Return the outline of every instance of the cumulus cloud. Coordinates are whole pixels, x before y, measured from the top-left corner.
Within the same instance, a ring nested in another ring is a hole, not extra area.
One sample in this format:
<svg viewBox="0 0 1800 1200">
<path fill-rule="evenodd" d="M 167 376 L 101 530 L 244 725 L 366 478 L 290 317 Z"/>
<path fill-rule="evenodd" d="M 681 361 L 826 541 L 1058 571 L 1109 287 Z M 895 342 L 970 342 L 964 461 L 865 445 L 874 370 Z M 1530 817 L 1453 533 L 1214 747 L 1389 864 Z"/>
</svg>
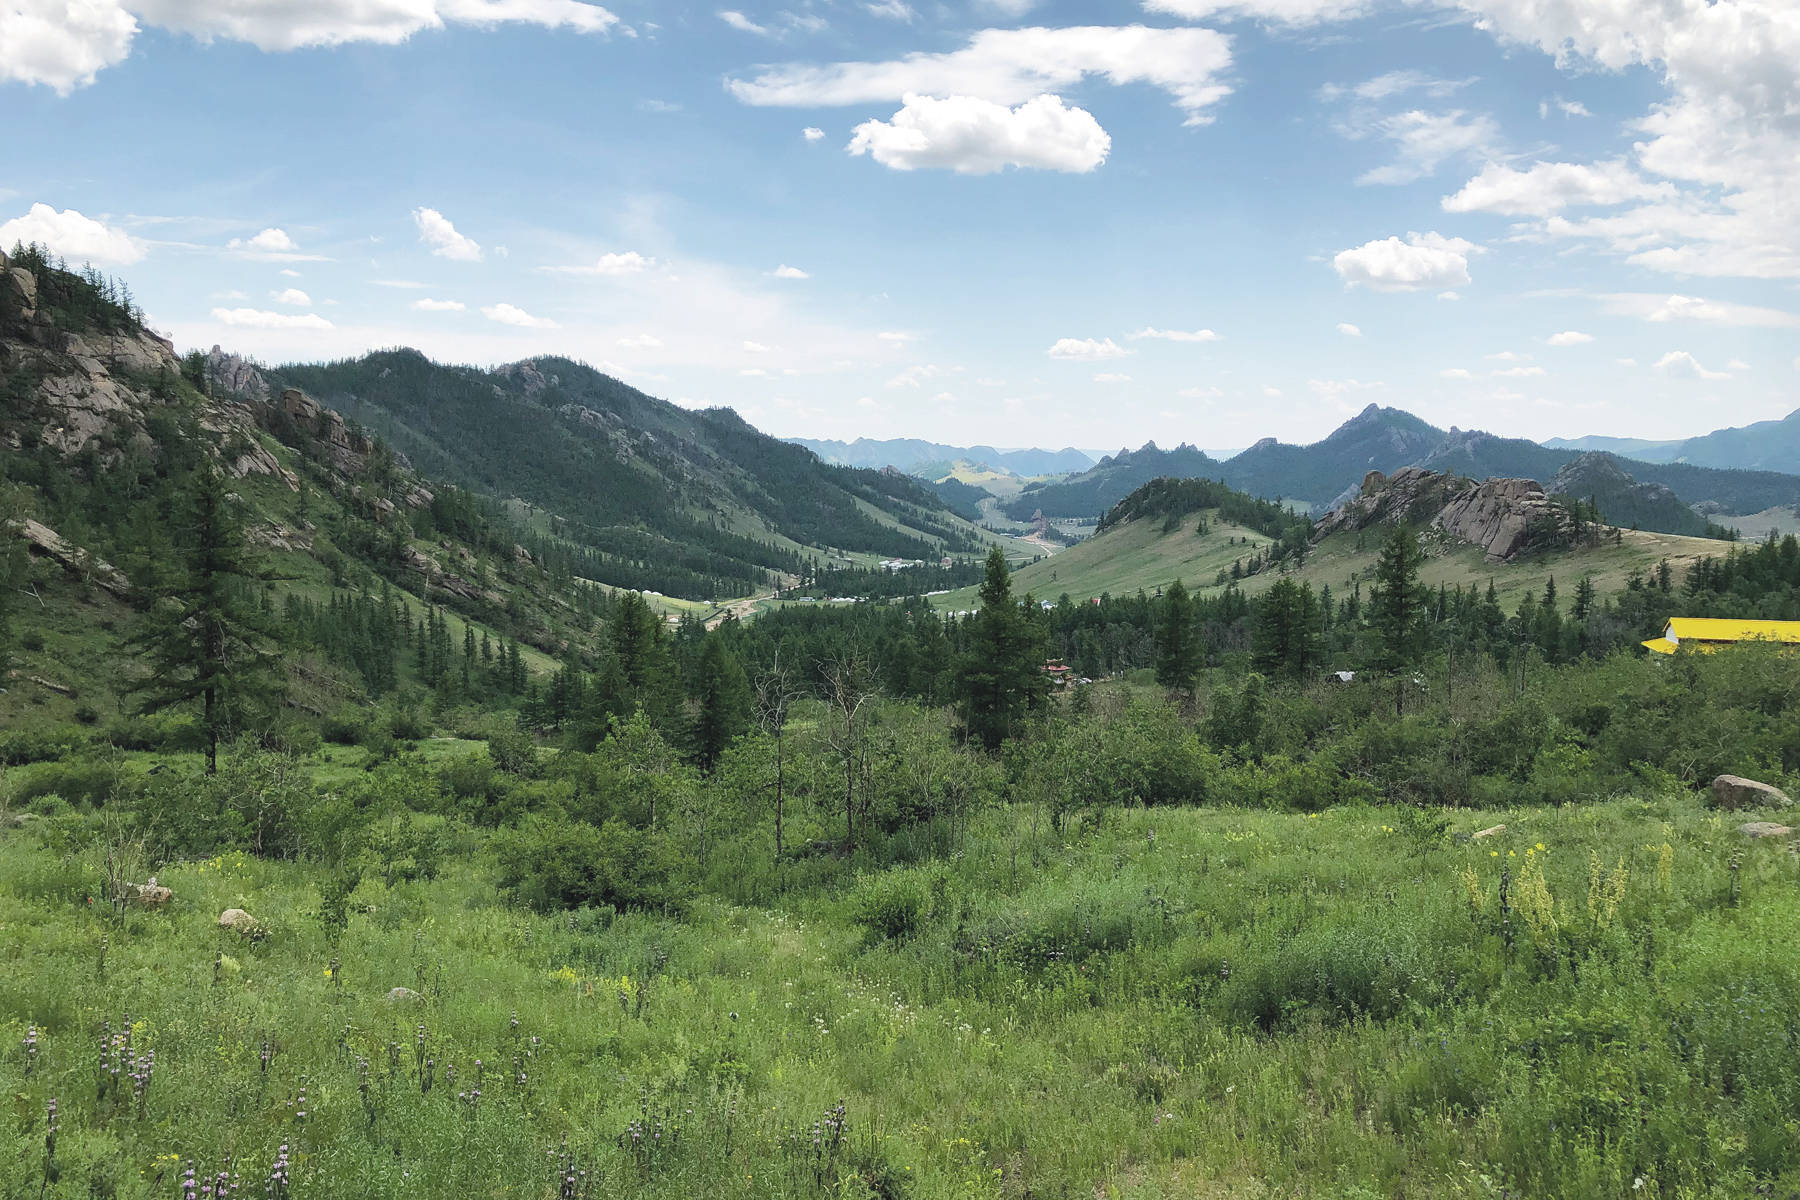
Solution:
<svg viewBox="0 0 1800 1200">
<path fill-rule="evenodd" d="M 463 302 L 452 300 L 442 300 L 427 298 L 422 298 L 412 302 L 410 307 L 416 310 L 432 312 L 458 312 L 465 311 L 466 307 Z"/>
<path fill-rule="evenodd" d="M 1094 117 L 1084 109 L 1066 106 L 1059 96 L 1043 95 L 1014 107 L 969 96 L 951 96 L 940 99 L 909 93 L 890 121 L 871 120 L 857 126 L 847 149 L 852 155 L 870 155 L 877 162 L 894 169 L 943 168 L 962 174 L 988 174 L 1010 166 L 1085 174 L 1105 162 L 1112 140 Z"/>
<path fill-rule="evenodd" d="M 1440 377 L 1447 379 L 1462 380 L 1468 380 L 1473 379 L 1473 374 L 1467 368 L 1450 368 L 1440 371 Z"/>
<path fill-rule="evenodd" d="M 293 262 L 326 261 L 326 256 L 302 252 L 301 248 L 285 230 L 271 226 L 248 238 L 233 238 L 227 244 L 227 249 L 236 257 L 263 262 Z"/>
<path fill-rule="evenodd" d="M 1091 339 L 1060 338 L 1047 351 L 1050 358 L 1069 361 L 1096 361 L 1120 358 L 1131 352 L 1117 345 L 1112 339 Z"/>
<path fill-rule="evenodd" d="M 290 314 L 247 308 L 213 308 L 210 314 L 218 321 L 234 327 L 275 330 L 329 330 L 335 328 L 330 321 L 313 313 L 301 314 Z"/>
<path fill-rule="evenodd" d="M 1495 370 L 1493 374 L 1498 377 L 1511 377 L 1516 378 L 1544 376 L 1547 372 L 1543 366 L 1530 365 L 1528 366 L 1519 366 Z"/>
<path fill-rule="evenodd" d="M 1589 164 L 1541 161 L 1522 171 L 1499 163 L 1491 163 L 1454 194 L 1443 199 L 1440 206 L 1449 213 L 1488 212 L 1506 215 L 1545 217 L 1573 206 L 1615 206 L 1631 201 L 1669 199 L 1677 193 L 1672 184 L 1643 179 L 1622 158 Z"/>
<path fill-rule="evenodd" d="M 718 17 L 729 26 L 740 31 L 762 36 L 770 36 L 771 31 L 766 27 L 755 22 L 741 12 L 734 10 L 723 10 L 718 13 Z"/>
<path fill-rule="evenodd" d="M 413 210 L 412 217 L 418 230 L 421 243 L 429 247 L 433 255 L 456 261 L 476 262 L 482 259 L 482 248 L 472 239 L 458 232 L 451 221 L 434 208 L 423 207 Z"/>
<path fill-rule="evenodd" d="M 288 288 L 276 293 L 272 293 L 272 298 L 275 302 L 297 307 L 309 307 L 313 304 L 307 293 L 297 288 Z"/>
<path fill-rule="evenodd" d="M 813 126 L 807 126 L 802 131 L 802 135 L 805 140 L 812 142 L 821 140 L 826 136 L 825 131 L 821 128 Z"/>
<path fill-rule="evenodd" d="M 1706 368 L 1688 351 L 1670 351 L 1656 362 L 1655 368 L 1672 377 L 1713 381 L 1731 379 L 1730 373 L 1710 370 Z"/>
<path fill-rule="evenodd" d="M 58 210 L 45 203 L 34 203 L 26 214 L 0 224 L 0 247 L 9 249 L 17 243 L 41 245 L 71 262 L 104 265 L 128 265 L 143 259 L 145 247 L 123 231 L 89 217 L 74 209 Z M 5 21 L 0 11 L 0 25 Z"/>
<path fill-rule="evenodd" d="M 206 40 L 223 39 L 247 42 L 267 52 L 360 42 L 395 44 L 422 30 L 440 28 L 450 23 L 489 26 L 507 21 L 602 34 L 618 25 L 618 18 L 600 5 L 573 0 L 314 0 L 301 4 L 266 3 L 261 0 L 13 0 L 0 6 L 0 80 L 46 85 L 63 94 L 92 82 L 98 72 L 127 58 L 135 35 L 146 24 Z"/>
<path fill-rule="evenodd" d="M 1589 343 L 1595 340 L 1593 335 L 1579 331 L 1570 330 L 1556 333 L 1547 338 L 1547 344 L 1557 347 L 1565 347 Z"/>
<path fill-rule="evenodd" d="M 592 264 L 565 266 L 554 266 L 542 268 L 547 271 L 570 274 L 616 277 L 641 273 L 655 265 L 656 260 L 634 251 L 610 252 L 602 255 Z"/>
<path fill-rule="evenodd" d="M 516 327 L 549 329 L 558 328 L 557 323 L 547 318 L 536 317 L 509 303 L 500 303 L 490 306 L 483 306 L 480 311 L 492 321 Z"/>
<path fill-rule="evenodd" d="M 1363 335 L 1360 327 L 1352 323 L 1345 322 L 1341 322 L 1336 325 L 1337 332 L 1346 336 L 1359 338 Z"/>
<path fill-rule="evenodd" d="M 810 273 L 802 269 L 785 264 L 781 264 L 771 273 L 774 278 L 786 280 L 804 280 L 810 278 Z"/>
<path fill-rule="evenodd" d="M 1614 315 L 1628 316 L 1659 323 L 1687 321 L 1735 327 L 1800 328 L 1800 314 L 1774 308 L 1741 304 L 1675 294 L 1649 293 L 1609 293 L 1599 297 L 1606 311 Z"/>
<path fill-rule="evenodd" d="M 1161 330 L 1154 327 L 1147 327 L 1127 335 L 1132 339 L 1137 340 L 1147 339 L 1162 340 L 1181 343 L 1206 343 L 1220 340 L 1220 335 L 1207 327 L 1193 331 Z"/>
<path fill-rule="evenodd" d="M 1408 233 L 1405 240 L 1392 236 L 1339 252 L 1333 259 L 1334 268 L 1348 286 L 1365 286 L 1377 291 L 1405 291 L 1463 286 L 1469 284 L 1468 257 L 1479 249 L 1465 239 L 1446 237 L 1435 232 L 1419 233 Z"/>
<path fill-rule="evenodd" d="M 917 14 L 905 0 L 876 0 L 865 4 L 865 8 L 871 15 L 884 19 L 909 22 L 915 19 Z"/>
<path fill-rule="evenodd" d="M 1135 26 L 991 29 L 976 32 L 964 48 L 946 53 L 915 52 L 897 60 L 819 65 L 799 63 L 773 66 L 748 79 L 730 80 L 729 91 L 743 103 L 762 106 L 821 107 L 904 101 L 909 94 L 971 97 L 1010 106 L 1070 89 L 1089 76 L 1099 76 L 1116 85 L 1149 84 L 1170 95 L 1192 125 L 1209 123 L 1207 109 L 1231 92 L 1220 80 L 1232 63 L 1228 37 L 1202 28 L 1154 28 Z"/>
</svg>

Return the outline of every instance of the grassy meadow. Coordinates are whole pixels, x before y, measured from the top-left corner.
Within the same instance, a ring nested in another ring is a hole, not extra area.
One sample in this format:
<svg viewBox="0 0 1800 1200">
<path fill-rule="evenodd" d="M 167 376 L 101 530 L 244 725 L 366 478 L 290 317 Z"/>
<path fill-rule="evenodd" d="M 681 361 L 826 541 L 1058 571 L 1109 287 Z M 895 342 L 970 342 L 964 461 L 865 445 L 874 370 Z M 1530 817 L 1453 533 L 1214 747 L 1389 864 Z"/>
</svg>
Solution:
<svg viewBox="0 0 1800 1200">
<path fill-rule="evenodd" d="M 130 842 L 63 848 L 41 825 L 0 835 L 0 1077 L 12 1114 L 0 1139 L 0 1196 L 178 1197 L 186 1165 L 241 1176 L 242 1194 L 305 1197 L 1024 1197 L 1749 1196 L 1800 1184 L 1794 1032 L 1800 1025 L 1800 870 L 1784 839 L 1753 840 L 1682 792 L 1562 808 L 1439 812 L 1349 805 L 1312 814 L 1240 809 L 1105 809 L 1057 827 L 1045 811 L 1021 802 L 985 811 L 934 861 L 882 870 L 862 861 L 800 860 L 773 894 L 736 897 L 731 861 L 681 918 L 603 908 L 538 914 L 503 901 L 482 836 L 460 825 L 437 877 L 357 886 L 340 926 L 328 919 L 317 868 L 231 853 L 162 870 L 175 899 L 161 911 L 105 905 L 108 853 L 130 860 Z M 101 1035 L 130 1029 L 125 1068 L 115 1079 Z M 222 909 L 253 913 L 257 938 L 218 928 Z M 289 1183 L 263 1190 L 284 1145 Z M 45 1108 L 56 1098 L 59 1128 L 46 1155 Z"/>
</svg>

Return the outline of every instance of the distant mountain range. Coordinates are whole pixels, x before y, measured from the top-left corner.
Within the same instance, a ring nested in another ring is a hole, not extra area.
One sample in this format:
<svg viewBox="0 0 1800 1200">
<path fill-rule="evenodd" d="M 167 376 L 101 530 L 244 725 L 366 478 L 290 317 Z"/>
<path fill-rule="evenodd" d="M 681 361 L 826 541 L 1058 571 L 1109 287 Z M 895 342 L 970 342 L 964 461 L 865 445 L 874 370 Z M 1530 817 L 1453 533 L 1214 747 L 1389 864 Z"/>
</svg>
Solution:
<svg viewBox="0 0 1800 1200">
<path fill-rule="evenodd" d="M 1064 480 L 1031 484 L 1003 506 L 1007 516 L 1024 521 L 1039 511 L 1050 518 L 1095 517 L 1158 475 L 1218 479 L 1253 496 L 1287 499 L 1319 513 L 1351 492 L 1370 469 L 1390 473 L 1404 466 L 1422 466 L 1476 477 L 1529 477 L 1551 488 L 1595 500 L 1610 522 L 1666 532 L 1697 533 L 1706 525 L 1692 505 L 1713 513 L 1746 514 L 1800 504 L 1800 477 L 1766 470 L 1723 469 L 1686 462 L 1651 463 L 1600 452 L 1555 447 L 1473 431 L 1442 430 L 1402 410 L 1371 405 L 1321 441 L 1301 447 L 1266 438 L 1223 463 L 1186 444 L 1166 452 L 1154 444 L 1106 458 L 1088 470 Z"/>
<path fill-rule="evenodd" d="M 1554 439 L 1543 444 L 1553 448 L 1606 450 L 1635 459 L 1659 463 L 1682 463 L 1703 467 L 1771 470 L 1800 473 L 1800 408 L 1779 420 L 1767 420 L 1740 427 L 1719 429 L 1705 435 L 1674 441 L 1642 441 L 1594 436 L 1572 439 Z"/>
<path fill-rule="evenodd" d="M 1094 465 L 1095 457 L 1069 446 L 1056 451 L 1031 448 L 1001 449 L 990 446 L 956 446 L 915 439 L 879 439 L 859 438 L 852 442 L 799 438 L 787 439 L 809 449 L 829 464 L 858 468 L 892 468 L 911 474 L 927 473 L 920 469 L 943 467 L 946 473 L 957 461 L 983 465 L 1027 478 L 1084 471 Z"/>
</svg>

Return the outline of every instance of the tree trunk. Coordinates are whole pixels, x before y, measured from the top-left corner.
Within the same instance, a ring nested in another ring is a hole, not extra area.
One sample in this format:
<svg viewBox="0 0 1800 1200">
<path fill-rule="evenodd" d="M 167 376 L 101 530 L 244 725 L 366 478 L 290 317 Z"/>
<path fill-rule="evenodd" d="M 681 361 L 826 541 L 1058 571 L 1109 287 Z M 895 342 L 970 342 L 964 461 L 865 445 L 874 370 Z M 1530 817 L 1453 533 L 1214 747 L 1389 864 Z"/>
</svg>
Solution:
<svg viewBox="0 0 1800 1200">
<path fill-rule="evenodd" d="M 214 720 L 215 698 L 214 690 L 210 687 L 204 690 L 204 722 L 207 740 L 206 761 L 206 775 L 216 775 L 217 728 Z"/>
</svg>

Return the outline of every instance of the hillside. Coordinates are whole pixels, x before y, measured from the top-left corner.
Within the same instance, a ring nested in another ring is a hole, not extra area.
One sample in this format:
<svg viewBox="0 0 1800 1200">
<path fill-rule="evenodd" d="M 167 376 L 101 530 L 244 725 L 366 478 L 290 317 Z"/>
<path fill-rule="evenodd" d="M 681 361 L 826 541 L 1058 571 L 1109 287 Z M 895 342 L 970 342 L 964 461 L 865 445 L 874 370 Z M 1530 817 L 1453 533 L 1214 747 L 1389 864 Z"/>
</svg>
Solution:
<svg viewBox="0 0 1800 1200">
<path fill-rule="evenodd" d="M 1800 475 L 1800 408 L 1782 418 L 1724 428 L 1691 438 L 1659 441 L 1599 436 L 1548 440 L 1543 444 L 1554 449 L 1603 450 L 1631 459 L 1654 463 L 1681 463 L 1699 467 L 1771 471 Z"/>
<path fill-rule="evenodd" d="M 844 466 L 879 469 L 888 466 L 909 474 L 936 476 L 938 466 L 962 462 L 994 469 L 1025 478 L 1084 471 L 1095 462 L 1087 453 L 1067 446 L 1059 451 L 1033 448 L 1001 449 L 988 445 L 957 446 L 910 438 L 878 439 L 858 438 L 851 442 L 826 439 L 791 438 L 787 440 L 812 450 L 825 462 Z"/>
<path fill-rule="evenodd" d="M 825 548 L 869 555 L 920 558 L 981 549 L 982 535 L 918 482 L 896 471 L 831 467 L 803 448 L 760 433 L 727 408 L 692 412 L 644 394 L 583 364 L 556 357 L 525 361 L 490 371 L 438 364 L 413 351 L 396 349 L 327 365 L 286 365 L 267 373 L 272 386 L 297 386 L 378 434 L 425 474 L 501 498 L 516 497 L 556 513 L 555 534 L 599 556 L 590 579 L 698 598 L 753 592 L 777 572 L 790 573 Z M 660 585 L 626 568 L 627 563 L 669 565 Z"/>
<path fill-rule="evenodd" d="M 1126 450 L 1105 458 L 1089 470 L 1065 480 L 1048 481 L 1030 485 L 1001 506 L 1005 515 L 1014 520 L 1030 520 L 1039 510 L 1050 519 L 1097 518 L 1143 484 L 1157 478 L 1218 478 L 1224 466 L 1194 446 L 1184 444 L 1166 452 L 1151 441 L 1136 451 Z"/>
</svg>

